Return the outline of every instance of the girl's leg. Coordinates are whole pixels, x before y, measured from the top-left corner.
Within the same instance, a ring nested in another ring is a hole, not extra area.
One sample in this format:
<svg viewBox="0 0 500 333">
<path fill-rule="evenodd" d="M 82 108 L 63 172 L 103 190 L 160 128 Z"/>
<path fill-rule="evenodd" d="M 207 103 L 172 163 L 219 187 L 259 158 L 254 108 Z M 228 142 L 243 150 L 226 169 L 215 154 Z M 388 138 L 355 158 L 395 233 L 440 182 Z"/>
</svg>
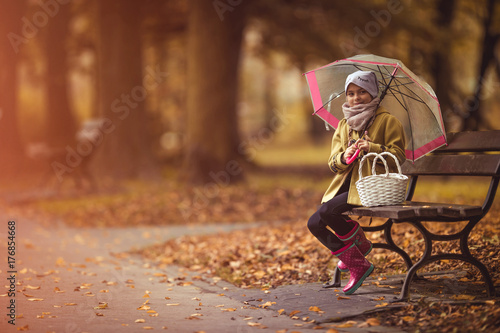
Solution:
<svg viewBox="0 0 500 333">
<path fill-rule="evenodd" d="M 333 252 L 340 250 L 345 244 L 333 233 L 327 228 L 327 224 L 321 219 L 320 215 L 319 210 L 309 218 L 307 226 L 311 233 L 328 249 Z"/>
<path fill-rule="evenodd" d="M 318 211 L 321 220 L 331 228 L 336 234 L 341 235 L 347 235 L 353 228 L 352 223 L 347 222 L 342 213 L 348 211 L 354 207 L 356 207 L 347 203 L 348 192 L 344 192 L 339 194 L 321 206 Z"/>
</svg>

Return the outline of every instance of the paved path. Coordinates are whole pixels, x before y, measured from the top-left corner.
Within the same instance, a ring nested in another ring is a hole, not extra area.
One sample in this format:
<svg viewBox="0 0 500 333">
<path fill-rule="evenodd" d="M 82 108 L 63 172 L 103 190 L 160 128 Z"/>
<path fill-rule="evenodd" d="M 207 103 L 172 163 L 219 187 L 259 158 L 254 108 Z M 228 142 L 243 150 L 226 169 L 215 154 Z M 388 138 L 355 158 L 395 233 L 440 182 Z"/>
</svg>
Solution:
<svg viewBox="0 0 500 333">
<path fill-rule="evenodd" d="M 339 319 L 386 307 L 388 302 L 398 290 L 398 276 L 385 287 L 376 286 L 381 283 L 373 279 L 348 298 L 340 291 L 322 289 L 319 283 L 279 287 L 268 291 L 241 289 L 218 279 L 205 280 L 193 273 L 171 265 L 160 269 L 138 256 L 128 255 L 124 252 L 188 234 L 204 234 L 250 227 L 246 225 L 199 226 L 192 228 L 180 226 L 114 229 L 72 229 L 56 223 L 50 228 L 37 226 L 35 222 L 21 219 L 16 220 L 16 249 L 14 270 L 17 271 L 15 296 L 9 295 L 9 270 L 7 260 L 3 259 L 0 266 L 2 281 L 6 286 L 5 291 L 0 290 L 1 311 L 0 332 L 13 332 L 27 330 L 33 332 L 141 332 L 145 330 L 163 330 L 174 332 L 324 332 L 334 328 L 339 332 L 401 332 L 397 329 L 378 326 L 360 327 L 363 321 L 338 323 Z M 0 252 L 7 259 L 7 217 L 1 217 Z M 15 326 L 8 323 L 8 305 L 15 300 Z"/>
</svg>

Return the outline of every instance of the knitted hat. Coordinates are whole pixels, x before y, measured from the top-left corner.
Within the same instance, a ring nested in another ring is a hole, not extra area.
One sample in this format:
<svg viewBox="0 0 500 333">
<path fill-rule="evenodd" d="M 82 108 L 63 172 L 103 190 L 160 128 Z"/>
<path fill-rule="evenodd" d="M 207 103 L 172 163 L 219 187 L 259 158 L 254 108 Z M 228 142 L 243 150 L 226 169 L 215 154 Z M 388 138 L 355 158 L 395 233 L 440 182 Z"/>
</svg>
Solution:
<svg viewBox="0 0 500 333">
<path fill-rule="evenodd" d="M 350 83 L 352 83 L 364 89 L 375 99 L 378 95 L 378 84 L 376 76 L 374 72 L 368 71 L 358 71 L 349 75 L 346 79 L 345 86 L 345 90 L 347 94 L 347 89 Z"/>
</svg>

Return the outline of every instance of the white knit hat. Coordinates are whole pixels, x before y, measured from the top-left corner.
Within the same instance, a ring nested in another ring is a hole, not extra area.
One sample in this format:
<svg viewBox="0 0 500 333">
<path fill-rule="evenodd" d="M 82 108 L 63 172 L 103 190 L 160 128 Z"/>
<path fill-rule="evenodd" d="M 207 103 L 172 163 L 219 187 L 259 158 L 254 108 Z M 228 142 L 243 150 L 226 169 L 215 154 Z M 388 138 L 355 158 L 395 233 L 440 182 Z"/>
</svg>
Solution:
<svg viewBox="0 0 500 333">
<path fill-rule="evenodd" d="M 345 86 L 345 90 L 347 94 L 347 89 L 350 83 L 352 83 L 364 89 L 375 99 L 378 95 L 378 84 L 376 76 L 374 72 L 368 71 L 358 71 L 349 75 L 346 79 Z"/>
</svg>

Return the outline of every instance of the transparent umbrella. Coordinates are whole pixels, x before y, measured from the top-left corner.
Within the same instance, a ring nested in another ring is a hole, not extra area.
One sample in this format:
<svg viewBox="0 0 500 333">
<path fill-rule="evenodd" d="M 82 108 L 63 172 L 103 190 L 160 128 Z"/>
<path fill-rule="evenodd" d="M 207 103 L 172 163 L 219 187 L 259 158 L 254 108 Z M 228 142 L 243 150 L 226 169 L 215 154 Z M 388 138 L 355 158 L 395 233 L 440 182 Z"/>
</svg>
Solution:
<svg viewBox="0 0 500 333">
<path fill-rule="evenodd" d="M 406 142 L 406 156 L 408 160 L 414 161 L 428 153 L 446 144 L 446 138 L 444 125 L 438 100 L 432 88 L 427 83 L 412 72 L 400 60 L 371 55 L 359 55 L 337 61 L 305 73 L 314 109 L 314 114 L 318 116 L 333 128 L 337 128 L 339 122 L 343 117 L 342 105 L 345 101 L 344 83 L 348 75 L 359 70 L 372 71 L 376 74 L 379 84 L 381 103 L 387 110 L 401 121 L 405 130 Z"/>
</svg>

